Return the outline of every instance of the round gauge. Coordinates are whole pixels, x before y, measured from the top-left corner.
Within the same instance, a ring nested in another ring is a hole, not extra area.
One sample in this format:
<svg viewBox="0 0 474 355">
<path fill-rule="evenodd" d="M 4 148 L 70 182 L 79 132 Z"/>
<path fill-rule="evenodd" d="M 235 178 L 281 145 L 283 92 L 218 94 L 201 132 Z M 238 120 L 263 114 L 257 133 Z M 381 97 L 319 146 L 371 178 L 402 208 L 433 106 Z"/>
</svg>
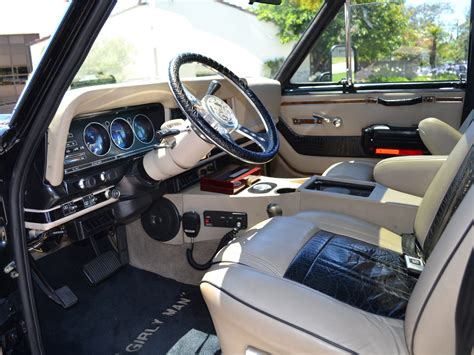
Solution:
<svg viewBox="0 0 474 355">
<path fill-rule="evenodd" d="M 84 140 L 86 146 L 90 152 L 97 156 L 102 156 L 108 153 L 110 149 L 111 145 L 110 141 L 110 137 L 105 127 L 98 123 L 93 122 L 87 125 L 83 132 Z"/>
<path fill-rule="evenodd" d="M 154 131 L 154 127 L 150 119 L 146 115 L 140 114 L 134 118 L 133 123 L 133 128 L 137 139 L 143 143 L 151 143 L 154 137 L 155 132 Z"/>
<path fill-rule="evenodd" d="M 113 120 L 110 126 L 110 132 L 111 138 L 114 144 L 119 148 L 123 150 L 130 149 L 134 142 L 134 134 L 131 126 L 128 121 L 122 118 L 118 118 Z"/>
</svg>

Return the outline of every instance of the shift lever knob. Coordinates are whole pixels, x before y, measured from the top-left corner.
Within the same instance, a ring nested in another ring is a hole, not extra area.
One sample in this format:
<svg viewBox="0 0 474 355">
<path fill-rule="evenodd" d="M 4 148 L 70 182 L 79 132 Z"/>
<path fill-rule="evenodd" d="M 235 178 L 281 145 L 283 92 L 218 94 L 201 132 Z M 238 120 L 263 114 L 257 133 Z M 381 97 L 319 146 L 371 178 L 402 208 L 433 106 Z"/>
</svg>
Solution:
<svg viewBox="0 0 474 355">
<path fill-rule="evenodd" d="M 283 212 L 281 207 L 277 204 L 275 203 L 269 203 L 267 207 L 267 213 L 270 219 L 271 218 L 278 216 L 282 216 Z"/>
</svg>

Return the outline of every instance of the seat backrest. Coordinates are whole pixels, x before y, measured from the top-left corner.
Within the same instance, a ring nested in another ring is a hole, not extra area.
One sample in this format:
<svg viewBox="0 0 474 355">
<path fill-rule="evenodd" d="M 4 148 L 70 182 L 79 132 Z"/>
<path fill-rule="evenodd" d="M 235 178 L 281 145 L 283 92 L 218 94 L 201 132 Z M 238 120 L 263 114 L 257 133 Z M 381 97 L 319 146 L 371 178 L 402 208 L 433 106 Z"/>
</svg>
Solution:
<svg viewBox="0 0 474 355">
<path fill-rule="evenodd" d="M 473 251 L 474 239 L 473 217 L 474 211 L 474 188 L 470 188 L 468 192 L 452 217 L 433 251 L 428 259 L 424 270 L 420 276 L 409 300 L 405 316 L 405 333 L 408 349 L 411 355 L 438 354 L 456 354 L 456 347 L 460 345 L 456 338 L 460 334 L 459 330 L 469 331 L 461 328 L 455 317 L 457 311 L 465 315 L 469 314 L 466 306 L 461 307 L 458 303 L 463 278 L 467 268 L 468 261 Z"/>
<path fill-rule="evenodd" d="M 438 229 L 444 227 L 441 219 L 443 210 L 450 206 L 447 205 L 455 192 L 464 187 L 458 185 L 463 183 L 461 175 L 466 173 L 465 168 L 472 169 L 472 148 L 474 141 L 474 125 L 470 125 L 464 134 L 458 142 L 447 159 L 433 179 L 426 192 L 416 215 L 414 226 L 414 232 L 419 243 L 425 252 L 429 254 L 436 243 L 433 239 L 438 237 L 442 231 Z"/>
<path fill-rule="evenodd" d="M 405 333 L 410 354 L 456 354 L 456 328 L 455 315 L 463 277 L 474 245 L 474 230 L 473 226 L 474 210 L 474 188 L 470 188 L 473 177 L 474 161 L 474 125 L 471 125 L 456 146 L 431 183 L 422 201 L 415 220 L 415 233 L 425 253 L 429 255 L 425 267 L 415 287 L 408 303 L 405 320 Z"/>
<path fill-rule="evenodd" d="M 463 134 L 464 133 L 466 132 L 468 128 L 474 120 L 474 110 L 472 110 L 468 116 L 466 118 L 462 124 L 459 129 L 459 132 Z"/>
</svg>

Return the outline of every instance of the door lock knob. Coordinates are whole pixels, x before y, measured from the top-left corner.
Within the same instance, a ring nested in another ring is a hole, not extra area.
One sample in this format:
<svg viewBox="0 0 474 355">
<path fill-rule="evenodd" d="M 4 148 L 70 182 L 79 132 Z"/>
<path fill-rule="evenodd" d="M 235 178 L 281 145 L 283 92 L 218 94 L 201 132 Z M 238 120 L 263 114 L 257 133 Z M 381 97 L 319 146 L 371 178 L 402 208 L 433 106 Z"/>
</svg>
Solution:
<svg viewBox="0 0 474 355">
<path fill-rule="evenodd" d="M 332 120 L 332 125 L 333 123 L 334 127 L 339 128 L 341 125 L 342 127 L 342 118 L 338 117 L 334 117 Z"/>
</svg>

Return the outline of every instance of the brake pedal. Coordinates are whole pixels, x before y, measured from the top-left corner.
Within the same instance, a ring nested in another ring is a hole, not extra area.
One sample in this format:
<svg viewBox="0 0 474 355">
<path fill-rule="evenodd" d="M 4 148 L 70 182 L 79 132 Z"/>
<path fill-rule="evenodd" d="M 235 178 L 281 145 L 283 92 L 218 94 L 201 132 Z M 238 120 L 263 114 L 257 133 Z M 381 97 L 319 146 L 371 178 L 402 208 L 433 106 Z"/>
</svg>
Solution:
<svg viewBox="0 0 474 355">
<path fill-rule="evenodd" d="M 78 298 L 68 286 L 64 286 L 54 291 L 57 297 L 61 303 L 62 307 L 66 309 L 71 307 L 77 303 L 78 302 Z"/>
<path fill-rule="evenodd" d="M 66 309 L 72 307 L 78 302 L 78 298 L 68 286 L 64 286 L 55 290 L 49 283 L 46 278 L 40 270 L 38 265 L 30 253 L 29 255 L 29 260 L 32 273 L 32 277 L 40 289 L 49 298 L 54 302 L 60 306 Z"/>
<path fill-rule="evenodd" d="M 89 262 L 83 266 L 83 273 L 90 285 L 94 286 L 98 284 L 114 274 L 116 272 L 122 267 L 122 265 L 116 252 L 111 250 L 110 250 L 106 252 L 99 255 L 94 259 Z"/>
</svg>

